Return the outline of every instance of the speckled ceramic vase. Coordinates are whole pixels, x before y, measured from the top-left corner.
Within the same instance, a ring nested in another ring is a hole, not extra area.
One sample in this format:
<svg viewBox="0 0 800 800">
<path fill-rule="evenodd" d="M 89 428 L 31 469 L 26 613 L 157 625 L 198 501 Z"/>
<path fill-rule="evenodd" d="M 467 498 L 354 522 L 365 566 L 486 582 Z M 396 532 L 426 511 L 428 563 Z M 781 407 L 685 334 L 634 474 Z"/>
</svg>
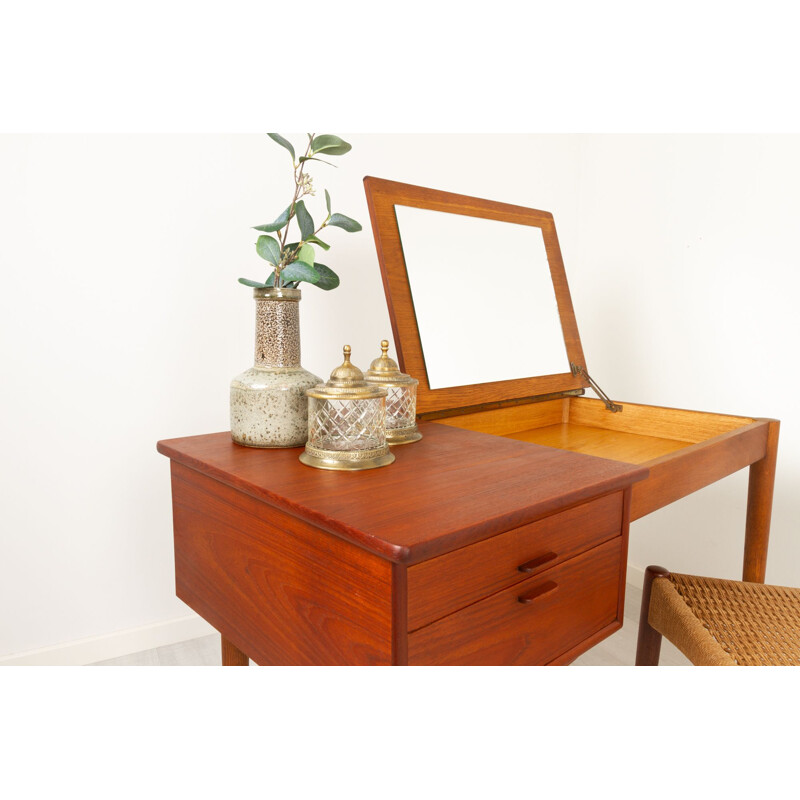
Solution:
<svg viewBox="0 0 800 800">
<path fill-rule="evenodd" d="M 231 436 L 234 442 L 245 446 L 267 448 L 303 446 L 306 442 L 308 433 L 308 400 L 304 391 L 320 383 L 321 379 L 300 367 L 299 303 L 301 296 L 300 289 L 253 289 L 256 308 L 255 365 L 232 380 L 230 390 Z"/>
</svg>

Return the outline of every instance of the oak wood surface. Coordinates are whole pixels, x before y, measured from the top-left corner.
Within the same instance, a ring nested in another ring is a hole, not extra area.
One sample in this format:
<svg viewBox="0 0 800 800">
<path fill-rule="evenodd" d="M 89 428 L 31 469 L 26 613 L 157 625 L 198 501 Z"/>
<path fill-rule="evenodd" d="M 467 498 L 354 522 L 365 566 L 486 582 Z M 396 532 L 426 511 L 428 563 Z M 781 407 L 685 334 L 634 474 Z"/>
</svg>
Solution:
<svg viewBox="0 0 800 800">
<path fill-rule="evenodd" d="M 577 389 L 590 385 L 584 379 L 567 372 L 560 374 L 432 390 L 429 385 L 394 206 L 401 205 L 515 223 L 541 228 L 556 297 L 567 354 L 565 370 L 570 361 L 585 367 L 585 362 L 552 213 L 381 179 L 366 177 L 364 183 L 400 369 L 419 379 L 416 410 L 420 413 Z"/>
<path fill-rule="evenodd" d="M 568 417 L 568 399 L 563 398 L 535 403 L 529 403 L 522 405 L 463 413 L 450 417 L 442 418 L 435 420 L 440 424 L 502 436 L 566 422 Z"/>
<path fill-rule="evenodd" d="M 563 424 L 580 431 L 587 427 L 608 432 L 608 441 L 613 441 L 613 432 L 677 442 L 679 448 L 686 443 L 698 443 L 728 432 L 746 427 L 757 420 L 753 418 L 622 402 L 623 412 L 610 413 L 602 401 L 585 397 L 569 397 L 560 399 L 505 408 L 498 408 L 469 412 L 439 420 L 440 423 L 504 436 L 516 433 L 527 433 L 545 427 Z"/>
<path fill-rule="evenodd" d="M 623 410 L 618 413 L 610 413 L 601 400 L 584 397 L 575 397 L 564 400 L 568 407 L 568 421 L 573 424 L 595 426 L 605 430 L 625 432 L 694 443 L 698 443 L 728 432 L 742 428 L 754 422 L 753 418 L 682 409 L 622 402 Z"/>
<path fill-rule="evenodd" d="M 277 665 L 346 664 L 389 664 L 392 660 L 392 579 L 390 562 L 173 461 L 172 474 L 176 585 L 177 596 L 212 624 L 232 646 L 260 664 Z"/>
<path fill-rule="evenodd" d="M 618 622 L 620 574 L 622 568 L 623 537 L 617 537 L 536 576 L 409 634 L 409 663 L 420 665 L 447 664 L 492 665 L 517 664 L 545 664 L 570 651 L 572 659 L 580 653 L 580 644 L 606 627 L 610 633 L 612 623 Z M 558 587 L 528 604 L 520 603 L 519 597 L 539 586 L 553 582 Z"/>
<path fill-rule="evenodd" d="M 540 573 L 606 540 L 620 535 L 622 522 L 622 492 L 616 492 L 447 554 L 412 566 L 408 570 L 409 603 L 408 608 L 408 629 L 412 631 L 511 585 L 525 581 L 536 573 Z M 521 572 L 519 567 L 530 561 L 542 561 L 529 573 Z"/>
<path fill-rule="evenodd" d="M 317 470 L 303 465 L 298 460 L 300 449 L 264 450 L 237 446 L 227 432 L 158 442 L 158 451 L 178 462 L 336 536 L 393 561 L 411 564 L 431 558 L 528 523 L 559 510 L 614 491 L 648 475 L 646 469 L 433 423 L 420 423 L 423 440 L 396 450 L 396 462 L 389 467 L 353 473 Z"/>
<path fill-rule="evenodd" d="M 577 452 L 634 464 L 642 464 L 681 449 L 691 443 L 676 440 L 659 438 L 652 436 L 606 429 L 569 422 L 545 426 L 528 430 L 504 434 L 509 438 L 570 451 Z"/>
</svg>

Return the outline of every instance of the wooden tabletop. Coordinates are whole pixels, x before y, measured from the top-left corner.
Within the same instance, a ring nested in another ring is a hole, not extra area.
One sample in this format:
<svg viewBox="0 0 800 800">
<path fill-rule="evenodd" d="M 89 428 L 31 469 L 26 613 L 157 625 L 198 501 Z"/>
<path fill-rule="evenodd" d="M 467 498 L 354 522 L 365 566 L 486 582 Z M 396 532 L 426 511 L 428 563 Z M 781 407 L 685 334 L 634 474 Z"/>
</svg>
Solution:
<svg viewBox="0 0 800 800">
<path fill-rule="evenodd" d="M 421 423 L 422 441 L 392 448 L 397 460 L 387 467 L 357 472 L 340 472 L 314 469 L 298 462 L 302 448 L 266 450 L 235 445 L 227 432 L 159 441 L 157 451 L 180 463 L 393 561 L 415 563 L 516 527 L 583 500 L 622 488 L 649 475 L 646 468 L 433 423 Z"/>
</svg>

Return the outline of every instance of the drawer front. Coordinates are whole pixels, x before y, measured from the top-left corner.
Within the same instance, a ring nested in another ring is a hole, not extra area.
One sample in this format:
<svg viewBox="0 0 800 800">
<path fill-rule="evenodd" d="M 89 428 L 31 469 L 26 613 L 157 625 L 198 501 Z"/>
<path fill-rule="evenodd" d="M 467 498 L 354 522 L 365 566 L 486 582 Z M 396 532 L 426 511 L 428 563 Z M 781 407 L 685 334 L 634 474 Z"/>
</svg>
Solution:
<svg viewBox="0 0 800 800">
<path fill-rule="evenodd" d="M 617 619 L 624 548 L 623 537 L 617 537 L 534 577 L 472 605 L 409 635 L 408 644 L 409 665 L 498 665 L 509 664 L 540 665 L 548 663 L 592 636 Z"/>
<path fill-rule="evenodd" d="M 622 523 L 622 492 L 616 492 L 428 561 L 408 567 L 408 630 L 413 631 L 498 591 L 542 572 L 602 542 L 619 535 Z M 519 571 L 522 565 L 527 571 Z"/>
</svg>

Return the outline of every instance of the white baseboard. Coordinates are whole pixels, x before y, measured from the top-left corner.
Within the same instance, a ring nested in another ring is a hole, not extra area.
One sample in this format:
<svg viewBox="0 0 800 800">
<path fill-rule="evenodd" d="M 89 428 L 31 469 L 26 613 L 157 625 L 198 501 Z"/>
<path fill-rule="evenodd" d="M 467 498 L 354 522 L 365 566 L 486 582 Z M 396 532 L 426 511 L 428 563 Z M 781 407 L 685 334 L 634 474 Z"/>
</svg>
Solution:
<svg viewBox="0 0 800 800">
<path fill-rule="evenodd" d="M 164 622 L 119 631 L 101 636 L 91 637 L 54 646 L 12 655 L 0 658 L 0 666 L 70 666 L 85 665 L 184 641 L 213 633 L 215 629 L 198 615 L 192 615 Z"/>
</svg>

